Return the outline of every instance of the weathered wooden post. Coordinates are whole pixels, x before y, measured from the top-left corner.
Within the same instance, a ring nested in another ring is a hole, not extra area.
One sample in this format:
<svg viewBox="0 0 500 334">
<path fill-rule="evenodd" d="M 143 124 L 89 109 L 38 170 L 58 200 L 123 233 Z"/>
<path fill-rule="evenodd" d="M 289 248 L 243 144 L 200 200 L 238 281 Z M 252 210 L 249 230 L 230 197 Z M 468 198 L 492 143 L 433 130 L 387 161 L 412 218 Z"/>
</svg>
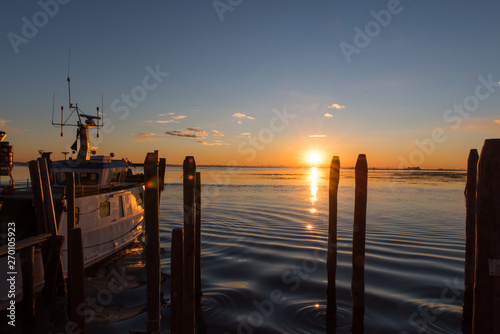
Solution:
<svg viewBox="0 0 500 334">
<path fill-rule="evenodd" d="M 184 189 L 183 193 L 184 209 L 184 297 L 184 314 L 185 320 L 183 328 L 185 334 L 190 334 L 194 333 L 195 315 L 195 283 L 194 279 L 195 271 L 195 263 L 194 256 L 196 239 L 195 230 L 196 232 L 195 207 L 194 197 L 195 191 L 196 166 L 194 157 L 188 156 L 184 159 L 183 170 L 183 179 Z"/>
<path fill-rule="evenodd" d="M 29 326 L 34 323 L 35 309 L 35 302 L 33 286 L 34 282 L 34 245 L 31 245 L 22 249 L 20 252 L 21 254 L 21 266 L 23 278 L 23 306 L 25 321 L 25 323 Z"/>
<path fill-rule="evenodd" d="M 53 236 L 58 234 L 53 204 L 53 200 L 49 172 L 46 158 L 39 158 L 37 159 L 40 170 L 41 182 L 43 194 L 43 198 L 45 211 L 45 216 L 47 223 L 49 231 Z"/>
<path fill-rule="evenodd" d="M 365 301 L 364 294 L 365 290 L 364 283 L 365 242 L 366 224 L 367 190 L 367 186 L 368 168 L 365 154 L 359 154 L 355 169 L 355 201 L 354 214 L 353 237 L 352 270 L 352 282 L 351 289 L 353 300 L 353 306 L 352 333 L 364 333 L 364 315 Z"/>
<path fill-rule="evenodd" d="M 172 232 L 171 257 L 171 334 L 183 334 L 183 323 L 184 319 L 183 310 L 183 295 L 184 271 L 183 264 L 184 260 L 183 253 L 183 230 L 180 228 L 174 228 Z"/>
<path fill-rule="evenodd" d="M 67 222 L 67 230 L 68 232 L 75 227 L 75 177 L 74 172 L 66 172 L 66 180 L 67 184 L 66 189 Z"/>
<path fill-rule="evenodd" d="M 68 231 L 68 274 L 70 320 L 76 324 L 79 330 L 78 333 L 85 334 L 85 322 L 84 313 L 79 307 L 84 304 L 84 260 L 82 236 L 81 228 L 73 228 Z"/>
<path fill-rule="evenodd" d="M 476 247 L 473 318 L 473 333 L 481 333 L 496 334 L 500 333 L 500 225 L 500 139 L 487 139 L 484 143 L 478 165 L 477 193 L 476 202 Z"/>
<path fill-rule="evenodd" d="M 327 324 L 327 329 L 329 333 L 335 333 L 336 327 L 336 315 L 337 311 L 336 296 L 336 277 L 337 255 L 337 219 L 338 197 L 338 189 L 340 174 L 340 162 L 338 156 L 333 156 L 330 167 L 329 188 L 329 217 L 328 240 L 327 271 L 327 279 L 328 283 L 327 288 L 327 308 L 326 312 Z"/>
<path fill-rule="evenodd" d="M 196 312 L 196 317 L 198 320 L 201 316 L 201 300 L 202 296 L 201 281 L 201 173 L 196 171 L 195 182 L 195 215 L 196 219 L 195 226 L 195 290 Z"/>
<path fill-rule="evenodd" d="M 462 324 L 462 330 L 464 334 L 470 334 L 472 330 L 473 302 L 473 289 L 474 281 L 475 259 L 475 244 L 476 212 L 476 193 L 477 171 L 477 165 L 479 157 L 477 149 L 471 149 L 468 159 L 467 176 L 465 191 L 466 205 L 466 219 L 465 223 L 466 227 L 466 238 L 464 272 L 464 286 Z"/>
<path fill-rule="evenodd" d="M 46 233 L 49 231 L 47 226 L 47 222 L 45 216 L 45 211 L 43 195 L 40 172 L 38 161 L 33 160 L 29 162 L 29 169 L 30 173 L 32 190 L 33 192 L 34 204 L 37 221 L 37 225 L 38 233 Z"/>
<path fill-rule="evenodd" d="M 147 333 L 153 333 L 160 330 L 160 284 L 161 280 L 160 259 L 159 217 L 159 200 L 158 177 L 158 150 L 153 153 L 148 153 L 144 163 L 145 191 L 145 209 L 146 231 L 146 259 L 147 281 Z"/>
</svg>

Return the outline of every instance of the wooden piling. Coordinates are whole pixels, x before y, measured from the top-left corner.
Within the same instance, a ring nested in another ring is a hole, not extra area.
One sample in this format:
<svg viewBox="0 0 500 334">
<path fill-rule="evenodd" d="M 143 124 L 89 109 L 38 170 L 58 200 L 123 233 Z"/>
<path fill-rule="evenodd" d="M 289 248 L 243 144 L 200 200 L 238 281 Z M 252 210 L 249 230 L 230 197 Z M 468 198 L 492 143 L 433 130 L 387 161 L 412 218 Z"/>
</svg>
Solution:
<svg viewBox="0 0 500 334">
<path fill-rule="evenodd" d="M 23 307 L 24 319 L 28 326 L 33 323 L 34 318 L 35 314 L 35 301 L 33 285 L 34 283 L 34 245 L 31 245 L 22 249 L 20 253 L 21 253 L 21 265 L 23 280 Z"/>
<path fill-rule="evenodd" d="M 147 282 L 147 333 L 153 333 L 160 330 L 160 284 L 161 280 L 160 259 L 159 219 L 159 200 L 158 177 L 158 150 L 153 153 L 148 153 L 144 163 L 145 191 L 145 209 L 146 231 L 146 260 Z"/>
<path fill-rule="evenodd" d="M 64 241 L 64 236 L 61 235 L 51 236 L 49 240 L 49 246 L 45 253 L 44 274 L 44 279 L 45 281 L 42 293 L 44 300 L 52 300 L 53 296 L 55 295 L 55 291 L 57 283 L 60 278 L 59 276 L 59 272 L 62 272 L 61 259 L 61 254 L 62 248 Z"/>
<path fill-rule="evenodd" d="M 66 189 L 67 223 L 67 230 L 68 232 L 75 227 L 75 177 L 74 172 L 66 172 L 66 180 L 67 184 Z"/>
<path fill-rule="evenodd" d="M 353 237 L 352 268 L 352 282 L 351 289 L 353 300 L 353 310 L 352 329 L 351 333 L 364 333 L 364 310 L 365 306 L 364 289 L 364 272 L 365 250 L 366 217 L 367 197 L 367 184 L 368 170 L 366 158 L 365 154 L 359 154 L 355 169 L 355 201 L 354 214 Z"/>
<path fill-rule="evenodd" d="M 477 149 L 471 149 L 468 159 L 467 176 L 465 191 L 466 205 L 466 218 L 465 222 L 466 228 L 465 232 L 466 236 L 465 259 L 464 266 L 464 286 L 462 324 L 462 330 L 464 334 L 468 334 L 472 333 L 473 299 L 474 269 L 475 271 L 475 242 L 476 214 L 476 193 L 477 171 L 477 165 L 479 157 Z"/>
<path fill-rule="evenodd" d="M 338 156 L 333 156 L 330 167 L 329 186 L 329 217 L 328 240 L 327 271 L 327 308 L 326 312 L 327 324 L 327 333 L 335 333 L 336 325 L 336 315 L 337 311 L 336 296 L 336 277 L 337 255 L 337 220 L 338 198 L 338 189 L 340 174 L 340 161 Z"/>
<path fill-rule="evenodd" d="M 58 235 L 56 220 L 53 204 L 53 200 L 49 172 L 46 158 L 39 158 L 37 159 L 40 170 L 41 183 L 43 192 L 43 201 L 45 212 L 45 216 L 48 227 L 49 232 L 53 235 Z"/>
<path fill-rule="evenodd" d="M 196 237 L 195 203 L 194 199 L 195 189 L 196 166 L 194 157 L 187 156 L 184 161 L 183 168 L 183 191 L 184 213 L 184 296 L 184 324 L 183 328 L 185 334 L 193 334 L 195 330 L 195 282 L 194 278 L 195 270 L 195 258 L 194 260 Z"/>
<path fill-rule="evenodd" d="M 33 192 L 34 204 L 36 216 L 38 233 L 48 233 L 49 231 L 47 227 L 43 195 L 40 172 L 38 161 L 34 160 L 29 162 L 29 169 L 30 173 L 32 190 Z"/>
<path fill-rule="evenodd" d="M 484 143 L 478 165 L 477 193 L 476 202 L 476 246 L 475 269 L 473 320 L 473 328 L 472 332 L 477 334 L 482 333 L 496 334 L 500 333 L 500 232 L 500 139 L 487 139 Z"/>
<path fill-rule="evenodd" d="M 172 232 L 171 257 L 171 334 L 183 334 L 183 321 L 184 317 L 183 312 L 183 295 L 184 271 L 183 264 L 184 260 L 183 253 L 183 230 L 180 228 L 174 228 Z"/>
<path fill-rule="evenodd" d="M 80 309 L 81 305 L 84 305 L 84 260 L 82 236 L 81 228 L 73 228 L 68 231 L 68 272 L 69 310 L 70 320 L 77 324 L 77 328 L 79 329 L 78 333 L 85 334 L 85 317 L 84 319 L 85 310 Z"/>
<path fill-rule="evenodd" d="M 195 178 L 195 215 L 196 219 L 195 226 L 195 290 L 196 312 L 196 318 L 201 317 L 201 300 L 202 296 L 201 281 L 201 173 L 196 171 Z"/>
</svg>

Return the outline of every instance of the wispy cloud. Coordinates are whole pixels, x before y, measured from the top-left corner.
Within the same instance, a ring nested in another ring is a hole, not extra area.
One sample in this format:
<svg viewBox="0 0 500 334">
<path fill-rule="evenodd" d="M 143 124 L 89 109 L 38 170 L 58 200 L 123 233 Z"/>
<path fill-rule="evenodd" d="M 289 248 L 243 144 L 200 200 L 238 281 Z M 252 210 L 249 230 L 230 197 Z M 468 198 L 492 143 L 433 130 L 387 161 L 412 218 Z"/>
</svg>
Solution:
<svg viewBox="0 0 500 334">
<path fill-rule="evenodd" d="M 180 130 L 166 131 L 164 135 L 171 136 L 182 138 L 199 139 L 204 139 L 206 135 L 206 131 L 205 131 L 200 128 L 186 128 L 188 129 Z"/>
<path fill-rule="evenodd" d="M 336 109 L 340 110 L 345 109 L 345 106 L 337 104 L 332 104 L 327 107 L 330 109 Z"/>
<path fill-rule="evenodd" d="M 162 123 L 160 124 L 167 123 L 178 123 L 178 121 L 174 120 L 156 120 L 155 123 Z"/>
<path fill-rule="evenodd" d="M 199 140 L 198 143 L 200 143 L 204 145 L 211 146 L 217 146 L 230 145 L 227 143 L 225 143 L 221 141 L 217 140 L 213 142 L 206 142 L 202 140 Z"/>
<path fill-rule="evenodd" d="M 132 133 L 133 137 L 134 136 L 133 140 L 137 142 L 150 141 L 155 139 L 156 138 L 157 138 L 156 134 L 152 133 L 140 133 L 136 134 Z"/>
<path fill-rule="evenodd" d="M 328 118 L 332 118 L 333 116 L 333 115 L 329 113 L 325 113 L 324 116 L 324 117 Z"/>
<path fill-rule="evenodd" d="M 242 124 L 242 119 L 246 119 L 255 120 L 255 118 L 250 116 L 244 115 L 246 114 L 241 113 L 237 112 L 239 113 L 235 113 L 231 116 L 238 119 L 238 124 Z"/>
<path fill-rule="evenodd" d="M 495 124 L 496 123 L 500 124 L 500 120 L 495 120 Z"/>
<path fill-rule="evenodd" d="M 242 132 L 240 136 L 237 137 L 250 137 L 251 133 L 247 132 L 243 133 Z"/>
<path fill-rule="evenodd" d="M 217 136 L 224 136 L 224 134 L 219 132 L 220 131 L 214 130 L 213 131 L 214 135 Z"/>
<path fill-rule="evenodd" d="M 326 137 L 326 135 L 309 135 L 310 138 L 322 138 Z"/>
<path fill-rule="evenodd" d="M 0 119 L 0 124 L 2 124 L 2 125 L 7 123 L 8 122 L 12 122 L 12 120 L 10 120 Z"/>
<path fill-rule="evenodd" d="M 178 115 L 176 116 L 172 116 L 173 119 L 182 119 L 188 117 L 184 115 Z"/>
</svg>

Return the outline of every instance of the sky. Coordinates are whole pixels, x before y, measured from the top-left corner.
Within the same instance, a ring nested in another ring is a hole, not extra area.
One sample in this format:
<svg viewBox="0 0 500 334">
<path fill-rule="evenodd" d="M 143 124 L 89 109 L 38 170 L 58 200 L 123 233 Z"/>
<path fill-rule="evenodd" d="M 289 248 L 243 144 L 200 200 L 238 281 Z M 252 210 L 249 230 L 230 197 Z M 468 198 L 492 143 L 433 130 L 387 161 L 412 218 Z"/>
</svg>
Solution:
<svg viewBox="0 0 500 334">
<path fill-rule="evenodd" d="M 69 115 L 68 68 L 71 80 L 71 102 L 78 105 L 84 113 L 95 115 L 97 106 L 102 108 L 104 125 L 98 139 L 93 131 L 91 145 L 101 154 L 142 162 L 147 152 L 155 150 L 171 164 L 181 164 L 185 156 L 193 155 L 198 164 L 274 166 L 307 166 L 307 155 L 314 150 L 321 155 L 321 165 L 328 165 L 332 156 L 339 156 L 343 167 L 353 167 L 359 154 L 366 154 L 369 167 L 465 168 L 470 148 L 481 149 L 485 139 L 499 137 L 500 127 L 500 57 L 499 23 L 500 2 L 492 0 L 467 1 L 463 0 L 289 1 L 212 0 L 208 1 L 93 1 L 65 0 L 20 1 L 5 0 L 0 5 L 0 130 L 7 132 L 7 139 L 14 147 L 16 161 L 28 161 L 37 157 L 39 150 L 52 151 L 54 159 L 61 159 L 75 139 L 75 127 L 58 128 L 51 125 L 54 104 L 56 122 L 60 120 L 60 108 L 64 105 L 64 119 Z"/>
</svg>

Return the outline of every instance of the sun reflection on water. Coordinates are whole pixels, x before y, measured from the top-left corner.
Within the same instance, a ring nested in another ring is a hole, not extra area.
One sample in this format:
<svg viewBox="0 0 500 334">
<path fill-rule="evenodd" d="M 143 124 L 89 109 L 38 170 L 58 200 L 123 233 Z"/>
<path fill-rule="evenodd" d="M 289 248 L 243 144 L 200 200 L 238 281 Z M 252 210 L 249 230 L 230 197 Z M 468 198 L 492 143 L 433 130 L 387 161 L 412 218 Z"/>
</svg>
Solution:
<svg viewBox="0 0 500 334">
<path fill-rule="evenodd" d="M 310 176 L 311 183 L 310 188 L 310 200 L 312 207 L 308 210 L 312 213 L 316 213 L 317 211 L 315 207 L 314 206 L 318 199 L 317 197 L 318 187 L 317 183 L 318 177 L 318 172 L 316 167 L 312 167 L 311 169 Z"/>
</svg>

